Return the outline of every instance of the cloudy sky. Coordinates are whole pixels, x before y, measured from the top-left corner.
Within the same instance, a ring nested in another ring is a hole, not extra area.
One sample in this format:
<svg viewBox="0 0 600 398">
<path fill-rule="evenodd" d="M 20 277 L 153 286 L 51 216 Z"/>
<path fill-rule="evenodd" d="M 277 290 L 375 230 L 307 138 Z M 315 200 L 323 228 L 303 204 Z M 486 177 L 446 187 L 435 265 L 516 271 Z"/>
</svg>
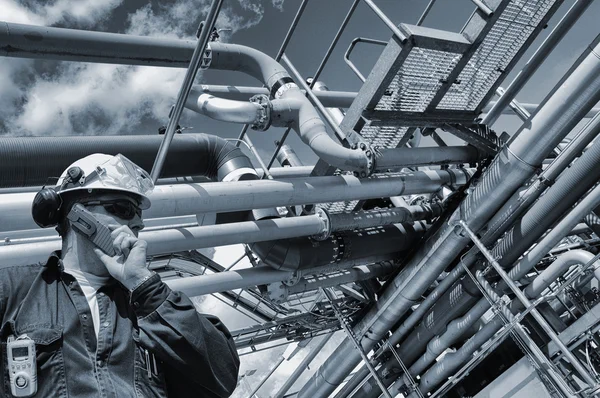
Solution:
<svg viewBox="0 0 600 398">
<path fill-rule="evenodd" d="M 36 135 L 41 136 L 141 134 L 155 134 L 159 126 L 166 124 L 169 108 L 174 102 L 185 71 L 180 69 L 1 58 L 0 63 L 0 136 Z M 199 22 L 203 19 L 210 4 L 210 0 L 145 1 L 141 0 L 0 0 L 0 21 L 162 37 L 193 38 Z M 231 30 L 222 37 L 225 41 L 248 45 L 274 56 L 301 1 L 297 0 L 225 0 L 217 27 Z M 289 57 L 305 77 L 314 72 L 350 5 L 351 0 L 313 0 L 309 4 L 287 51 Z M 595 1 L 577 25 L 564 39 L 545 64 L 518 96 L 522 102 L 539 103 L 582 51 L 599 32 L 600 2 Z M 361 3 L 321 77 L 331 89 L 357 91 L 361 84 L 343 61 L 343 54 L 352 38 L 359 36 L 388 40 L 391 34 L 365 5 Z M 424 25 L 458 32 L 474 8 L 471 0 L 438 0 Z M 376 2 L 395 22 L 415 23 L 429 0 L 380 0 Z M 194 128 L 192 132 L 212 133 L 228 138 L 238 136 L 241 126 L 214 121 L 186 110 L 180 124 Z M 257 373 L 242 384 L 236 396 L 245 397 L 249 385 L 255 385 L 281 352 L 275 350 L 266 354 L 254 354 L 243 357 L 243 370 L 258 369 Z M 208 84 L 261 85 L 245 75 L 228 72 L 208 71 L 198 76 L 198 81 Z M 271 129 L 266 132 L 250 132 L 263 158 L 268 159 L 274 148 L 274 142 L 283 132 L 279 129 Z M 203 310 L 220 314 L 233 329 L 249 322 L 212 299 L 202 301 Z M 376 61 L 381 48 L 365 46 L 356 49 L 355 62 L 365 75 Z M 259 396 L 265 397 L 281 383 L 304 354 L 300 354 L 294 361 L 285 365 L 261 391 Z M 315 155 L 292 134 L 289 140 L 307 165 L 315 161 Z M 575 0 L 566 0 L 532 48 L 539 44 Z M 495 126 L 497 130 L 512 133 L 520 125 L 515 117 L 505 116 Z M 234 257 L 230 249 L 217 254 L 225 266 Z M 514 70 L 519 69 L 534 51 L 529 50 Z M 337 337 L 324 353 L 323 357 L 334 348 Z"/>
</svg>

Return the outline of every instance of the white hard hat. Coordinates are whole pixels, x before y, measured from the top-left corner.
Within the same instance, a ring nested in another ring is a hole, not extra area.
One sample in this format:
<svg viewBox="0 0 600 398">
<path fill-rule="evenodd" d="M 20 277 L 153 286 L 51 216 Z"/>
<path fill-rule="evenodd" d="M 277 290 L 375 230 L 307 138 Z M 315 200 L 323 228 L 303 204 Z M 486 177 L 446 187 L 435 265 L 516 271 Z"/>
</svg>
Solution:
<svg viewBox="0 0 600 398">
<path fill-rule="evenodd" d="M 61 175 L 55 188 L 57 192 L 61 194 L 75 191 L 86 190 L 91 193 L 95 189 L 127 192 L 136 195 L 140 200 L 140 209 L 146 209 L 150 208 L 150 200 L 147 195 L 154 187 L 152 179 L 147 172 L 121 154 L 114 156 L 100 153 L 96 153 L 75 161 Z"/>
</svg>

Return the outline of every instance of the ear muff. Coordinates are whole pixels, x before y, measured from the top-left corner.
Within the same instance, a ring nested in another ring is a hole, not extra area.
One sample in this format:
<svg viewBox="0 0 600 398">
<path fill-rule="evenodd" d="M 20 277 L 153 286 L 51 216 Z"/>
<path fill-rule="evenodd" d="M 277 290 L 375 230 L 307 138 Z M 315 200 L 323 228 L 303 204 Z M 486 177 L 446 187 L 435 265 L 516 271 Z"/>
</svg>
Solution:
<svg viewBox="0 0 600 398">
<path fill-rule="evenodd" d="M 32 216 L 37 225 L 43 228 L 55 226 L 58 224 L 60 215 L 60 210 L 62 203 L 62 199 L 56 190 L 52 188 L 44 188 L 38 192 L 34 198 L 32 205 Z"/>
</svg>

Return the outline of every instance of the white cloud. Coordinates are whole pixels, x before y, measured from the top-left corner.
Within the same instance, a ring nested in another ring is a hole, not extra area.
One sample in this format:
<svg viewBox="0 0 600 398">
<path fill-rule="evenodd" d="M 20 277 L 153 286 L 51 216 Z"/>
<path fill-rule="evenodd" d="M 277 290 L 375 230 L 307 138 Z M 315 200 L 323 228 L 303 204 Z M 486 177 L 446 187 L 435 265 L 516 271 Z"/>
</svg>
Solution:
<svg viewBox="0 0 600 398">
<path fill-rule="evenodd" d="M 135 131 L 144 118 L 156 119 L 160 124 L 165 122 L 184 75 L 184 69 L 78 63 L 68 62 L 57 63 L 48 62 L 43 65 L 57 65 L 49 72 L 39 73 L 43 61 L 15 59 L 3 59 L 0 70 L 0 134 L 30 135 L 103 134 L 121 134 Z M 57 0 L 51 3 L 19 2 L 12 0 L 0 0 L 0 19 L 10 22 L 94 29 L 106 23 L 121 4 L 123 0 Z M 145 5 L 128 15 L 126 24 L 121 31 L 130 34 L 160 37 L 192 38 L 202 17 L 208 12 L 211 0 L 180 0 L 168 5 Z M 231 33 L 254 26 L 260 22 L 264 14 L 264 7 L 259 0 L 238 0 L 238 4 L 224 6 L 217 22 L 218 27 L 231 29 Z M 273 3 L 275 7 L 281 8 L 280 0 Z"/>
</svg>

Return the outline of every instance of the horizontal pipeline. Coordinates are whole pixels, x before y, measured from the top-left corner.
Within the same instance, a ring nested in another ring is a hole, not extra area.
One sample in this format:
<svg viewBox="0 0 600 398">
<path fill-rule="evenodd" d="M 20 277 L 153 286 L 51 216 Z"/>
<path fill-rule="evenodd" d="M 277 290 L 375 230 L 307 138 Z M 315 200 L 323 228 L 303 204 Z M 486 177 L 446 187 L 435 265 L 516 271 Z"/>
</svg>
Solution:
<svg viewBox="0 0 600 398">
<path fill-rule="evenodd" d="M 144 212 L 144 218 L 156 218 L 209 213 L 219 213 L 278 207 L 376 198 L 437 192 L 443 186 L 463 186 L 473 174 L 473 169 L 450 169 L 448 170 L 431 170 L 397 174 L 361 179 L 349 175 L 270 180 L 254 180 L 230 182 L 217 182 L 156 186 L 150 196 L 152 207 Z M 3 194 L 0 203 L 0 213 L 4 215 L 0 231 L 35 229 L 36 225 L 31 218 L 30 209 L 35 193 Z"/>
<path fill-rule="evenodd" d="M 245 101 L 251 97 L 259 94 L 268 95 L 269 93 L 267 89 L 263 87 L 239 86 L 209 85 L 197 85 L 192 89 L 227 99 Z M 345 91 L 321 91 L 313 90 L 313 92 L 322 103 L 327 107 L 349 108 L 356 97 L 358 93 Z M 539 104 L 531 103 L 520 103 L 521 106 L 531 114 L 539 107 Z M 584 117 L 591 118 L 600 112 L 600 107 L 595 107 L 588 112 Z M 491 101 L 483 108 L 482 113 L 485 114 L 495 105 L 496 101 Z M 502 112 L 503 115 L 509 115 L 518 116 L 510 107 L 506 107 Z"/>
<path fill-rule="evenodd" d="M 441 207 L 412 206 L 406 209 L 378 210 L 352 213 L 354 216 L 344 214 L 340 215 L 329 215 L 323 212 L 313 215 L 298 217 L 270 219 L 216 225 L 146 231 L 140 232 L 140 238 L 148 242 L 148 256 L 242 243 L 251 243 L 316 235 L 328 236 L 331 232 L 366 228 L 412 221 L 416 219 L 429 218 L 441 212 Z M 0 246 L 0 258 L 2 258 L 1 267 L 32 264 L 46 260 L 49 254 L 61 248 L 61 240 L 57 238 L 40 242 Z"/>
<path fill-rule="evenodd" d="M 289 280 L 294 276 L 295 271 L 284 271 L 276 270 L 270 267 L 261 266 L 257 267 L 233 271 L 229 271 L 171 280 L 165 282 L 174 290 L 180 291 L 192 297 L 197 296 L 233 290 L 246 288 Z M 392 271 L 393 267 L 389 265 L 381 266 L 383 265 L 375 264 L 371 266 L 357 266 L 350 268 L 344 272 L 344 276 L 349 275 L 357 280 L 362 280 L 382 275 Z M 288 288 L 295 289 L 295 285 Z"/>
</svg>

